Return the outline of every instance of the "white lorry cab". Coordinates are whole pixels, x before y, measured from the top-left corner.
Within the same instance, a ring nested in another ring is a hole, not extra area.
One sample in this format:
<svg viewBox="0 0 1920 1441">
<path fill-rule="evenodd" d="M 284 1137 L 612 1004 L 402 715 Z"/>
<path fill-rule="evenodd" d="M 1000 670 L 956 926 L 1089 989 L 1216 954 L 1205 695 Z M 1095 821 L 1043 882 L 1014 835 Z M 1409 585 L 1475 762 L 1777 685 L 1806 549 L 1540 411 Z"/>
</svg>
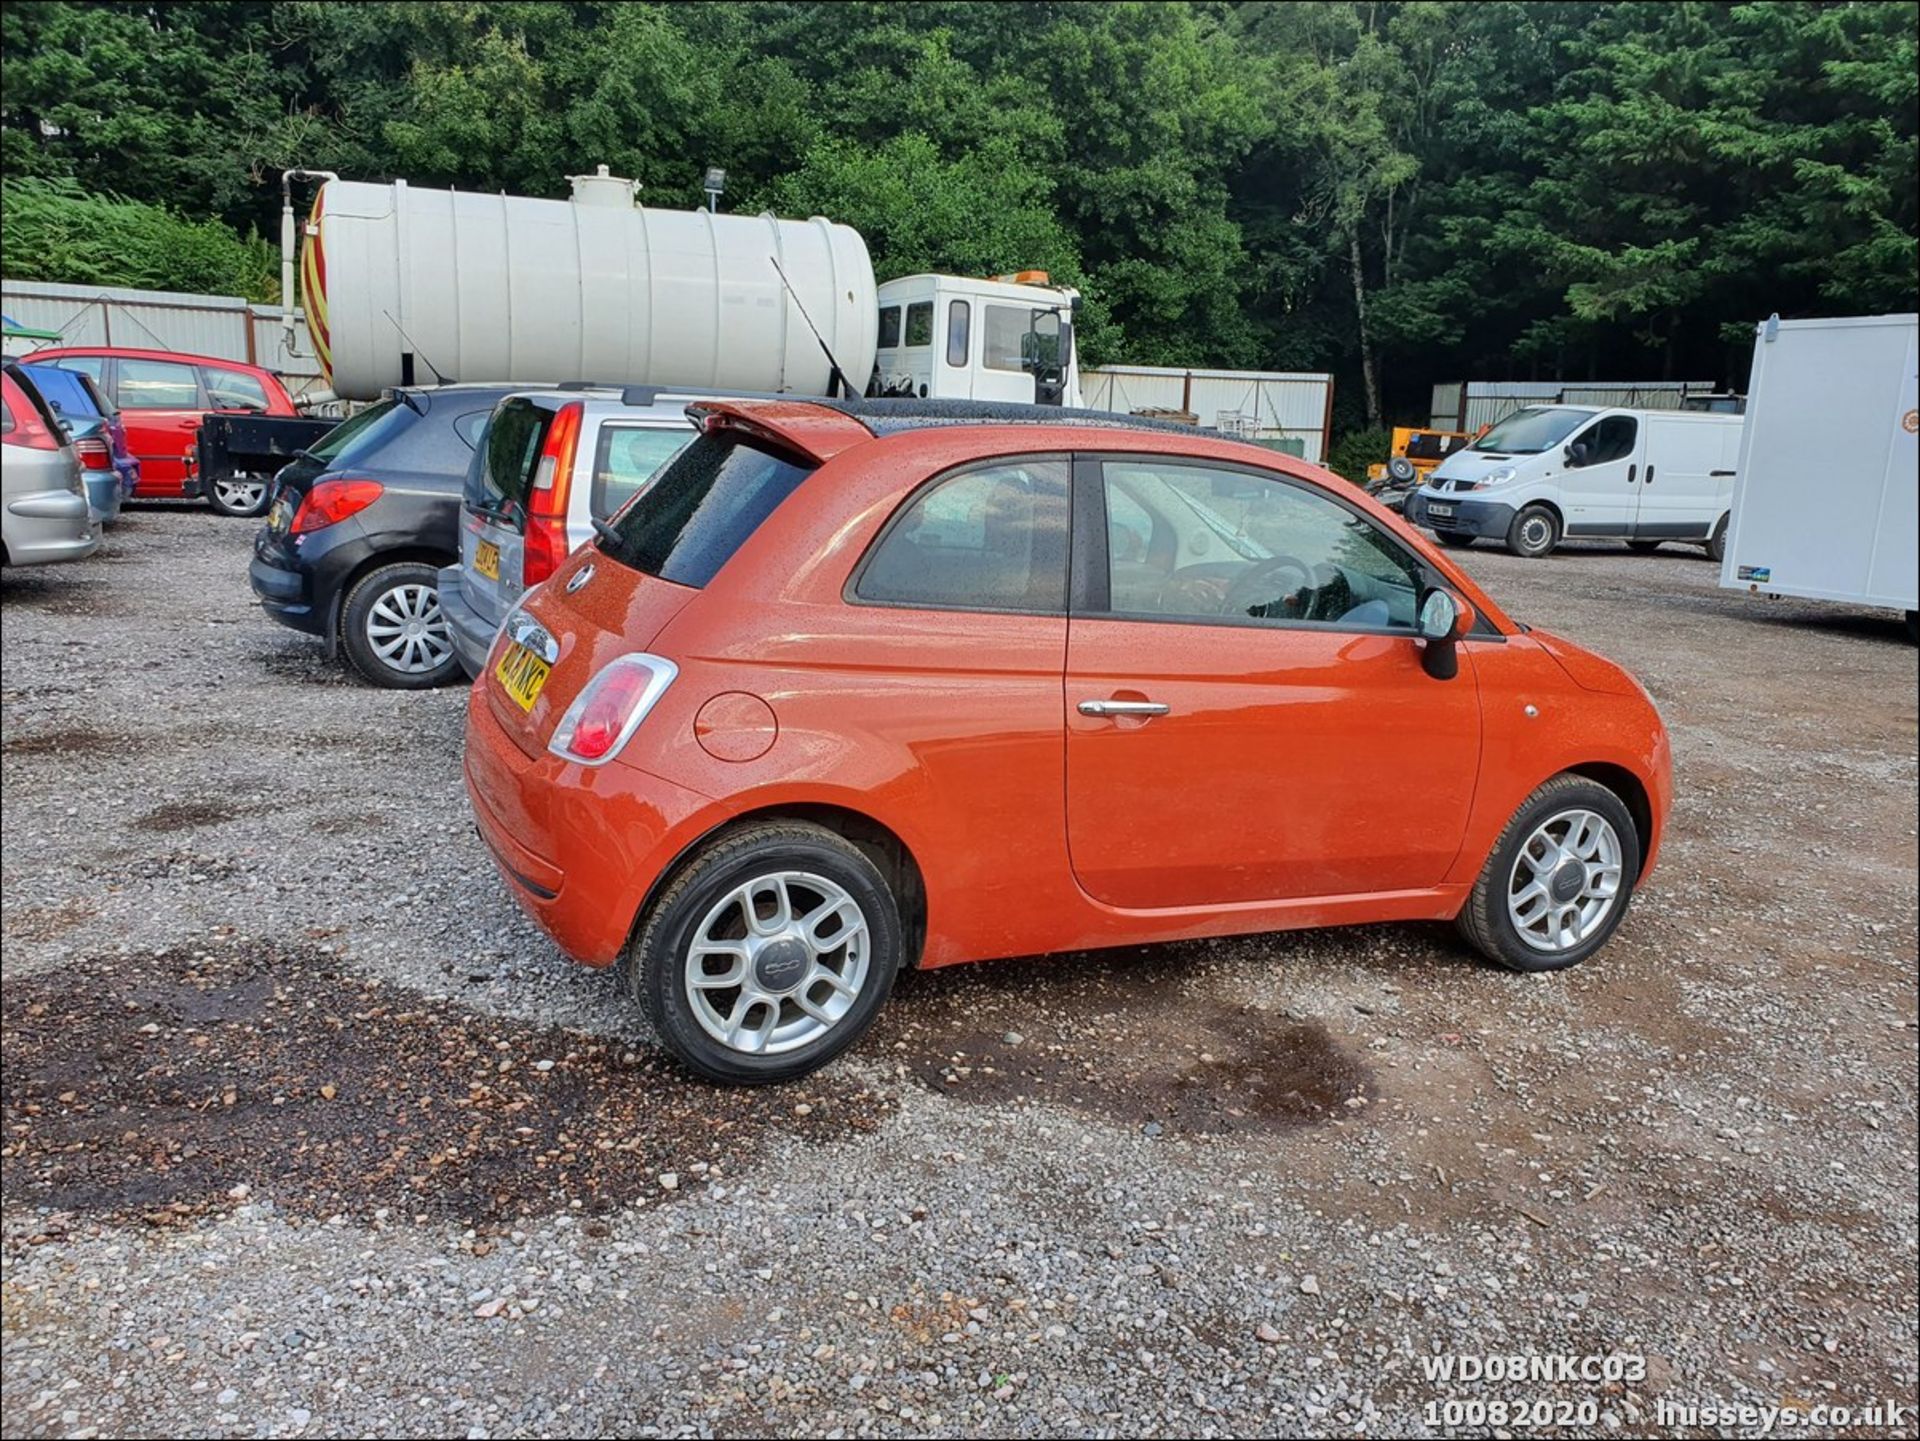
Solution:
<svg viewBox="0 0 1920 1441">
<path fill-rule="evenodd" d="M 919 274 L 888 281 L 878 286 L 878 327 L 874 369 L 874 393 L 891 396 L 941 397 L 1079 407 L 1082 403 L 1077 362 L 1073 352 L 1073 321 L 1079 293 L 1070 288 L 1052 286 L 1046 272 L 1026 271 L 1011 276 L 977 279 L 938 274 Z"/>
<path fill-rule="evenodd" d="M 1741 416 L 1552 404 L 1525 408 L 1505 418 L 1438 465 L 1404 507 L 1407 519 L 1434 532 L 1444 545 L 1465 546 L 1482 537 L 1500 539 L 1514 554 L 1532 558 L 1548 555 L 1564 538 L 1620 539 L 1636 549 L 1650 549 L 1668 540 L 1700 544 L 1717 560 L 1723 555 L 1743 421 Z"/>
</svg>

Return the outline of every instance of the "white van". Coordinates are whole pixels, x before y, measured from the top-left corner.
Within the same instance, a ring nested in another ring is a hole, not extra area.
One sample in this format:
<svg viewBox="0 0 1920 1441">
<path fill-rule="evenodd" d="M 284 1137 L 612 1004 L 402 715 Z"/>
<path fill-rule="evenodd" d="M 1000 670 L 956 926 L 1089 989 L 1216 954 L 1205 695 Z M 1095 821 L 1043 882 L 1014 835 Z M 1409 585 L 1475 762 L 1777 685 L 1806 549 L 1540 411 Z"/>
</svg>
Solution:
<svg viewBox="0 0 1920 1441">
<path fill-rule="evenodd" d="M 1532 558 L 1548 555 L 1564 537 L 1622 539 L 1635 549 L 1651 549 L 1667 540 L 1701 543 L 1716 561 L 1723 555 L 1743 422 L 1743 416 L 1556 405 L 1520 409 L 1444 460 L 1405 505 L 1405 518 L 1434 532 L 1444 545 L 1465 546 L 1482 537 L 1500 538 L 1514 554 Z"/>
</svg>

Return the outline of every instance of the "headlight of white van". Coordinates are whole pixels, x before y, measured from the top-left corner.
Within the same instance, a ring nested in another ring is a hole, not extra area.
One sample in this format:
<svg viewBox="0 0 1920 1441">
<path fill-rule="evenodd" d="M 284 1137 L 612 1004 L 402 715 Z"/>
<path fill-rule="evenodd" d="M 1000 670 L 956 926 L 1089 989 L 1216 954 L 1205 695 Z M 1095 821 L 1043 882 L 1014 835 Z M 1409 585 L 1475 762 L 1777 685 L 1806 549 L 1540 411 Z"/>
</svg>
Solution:
<svg viewBox="0 0 1920 1441">
<path fill-rule="evenodd" d="M 1502 485 L 1513 481 L 1517 475 L 1517 469 L 1512 466 L 1503 466 L 1492 471 L 1482 478 L 1480 484 L 1484 487 L 1490 487 Z"/>
</svg>

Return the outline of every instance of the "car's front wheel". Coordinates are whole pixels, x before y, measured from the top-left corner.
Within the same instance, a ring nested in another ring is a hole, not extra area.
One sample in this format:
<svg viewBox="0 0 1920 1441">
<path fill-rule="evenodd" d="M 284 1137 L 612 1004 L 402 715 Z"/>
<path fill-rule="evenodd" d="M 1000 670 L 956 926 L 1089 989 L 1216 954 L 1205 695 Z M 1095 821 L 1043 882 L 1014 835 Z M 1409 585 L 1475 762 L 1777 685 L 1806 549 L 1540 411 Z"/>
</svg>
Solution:
<svg viewBox="0 0 1920 1441">
<path fill-rule="evenodd" d="M 1526 972 L 1557 971 L 1577 964 L 1602 946 L 1624 918 L 1641 865 L 1640 840 L 1631 816 L 1617 793 L 1586 777 L 1565 772 L 1542 785 L 1518 809 L 1496 843 L 1457 922 L 1465 939 L 1486 957 L 1509 969 Z"/>
<path fill-rule="evenodd" d="M 797 1078 L 822 1066 L 855 1042 L 877 1016 L 903 957 L 899 909 L 887 879 L 869 857 L 844 837 L 811 823 L 775 820 L 724 834 L 685 866 L 652 906 L 625 960 L 628 982 L 668 1049 L 701 1077 L 726 1084 L 759 1084 Z"/>
<path fill-rule="evenodd" d="M 210 507 L 220 514 L 237 518 L 256 517 L 266 511 L 271 477 L 248 472 L 235 472 L 211 480 L 207 490 L 207 499 Z"/>
<path fill-rule="evenodd" d="M 353 669 L 373 685 L 396 689 L 424 689 L 444 684 L 464 675 L 438 595 L 438 567 L 420 562 L 398 562 L 376 568 L 357 582 L 350 591 L 341 612 L 341 642 Z"/>
<path fill-rule="evenodd" d="M 1541 504 L 1532 504 L 1521 509 L 1510 524 L 1506 542 L 1510 552 L 1524 558 L 1541 558 L 1551 553 L 1558 544 L 1561 532 L 1559 520 L 1552 510 Z"/>
</svg>

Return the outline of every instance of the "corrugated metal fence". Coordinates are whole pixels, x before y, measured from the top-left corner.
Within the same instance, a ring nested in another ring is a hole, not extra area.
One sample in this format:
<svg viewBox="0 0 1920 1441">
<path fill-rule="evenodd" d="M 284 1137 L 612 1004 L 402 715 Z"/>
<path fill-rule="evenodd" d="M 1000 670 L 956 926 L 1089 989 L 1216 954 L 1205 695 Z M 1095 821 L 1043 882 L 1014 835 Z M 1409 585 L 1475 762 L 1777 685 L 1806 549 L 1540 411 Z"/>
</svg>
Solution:
<svg viewBox="0 0 1920 1441">
<path fill-rule="evenodd" d="M 307 337 L 304 316 L 296 312 L 294 354 L 285 351 L 280 307 L 253 304 L 242 298 L 0 279 L 0 309 L 20 325 L 59 332 L 60 342 L 16 342 L 13 348 L 23 351 L 55 345 L 108 345 L 161 349 L 247 362 L 280 373 L 296 402 L 324 390 L 324 381 Z"/>
<path fill-rule="evenodd" d="M 1437 384 L 1433 387 L 1431 426 L 1436 429 L 1474 432 L 1528 405 L 1565 404 L 1651 409 L 1680 409 L 1686 395 L 1715 392 L 1716 386 L 1711 381 L 1647 381 L 1541 382 L 1491 381 Z"/>
<path fill-rule="evenodd" d="M 1270 444 L 1315 463 L 1323 463 L 1330 443 L 1333 378 L 1328 374 L 1209 370 L 1132 366 L 1109 366 L 1082 371 L 1083 402 L 1088 408 L 1123 413 L 1158 409 L 1193 413 L 1201 426 L 1214 427 Z"/>
</svg>

